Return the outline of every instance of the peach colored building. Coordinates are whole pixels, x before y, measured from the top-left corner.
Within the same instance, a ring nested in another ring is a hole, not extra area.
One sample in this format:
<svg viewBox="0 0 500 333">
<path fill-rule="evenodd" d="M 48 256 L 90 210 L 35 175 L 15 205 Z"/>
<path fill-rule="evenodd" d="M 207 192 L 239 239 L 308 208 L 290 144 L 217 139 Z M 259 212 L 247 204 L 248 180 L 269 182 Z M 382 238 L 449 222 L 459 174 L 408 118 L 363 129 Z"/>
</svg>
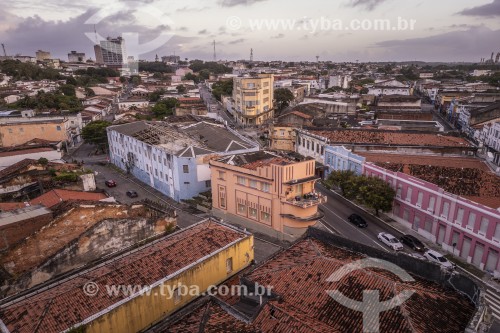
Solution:
<svg viewBox="0 0 500 333">
<path fill-rule="evenodd" d="M 65 117 L 58 118 L 16 118 L 0 119 L 0 147 L 9 147 L 21 145 L 33 139 L 38 138 L 50 141 L 72 141 L 72 133 L 77 130 L 78 124 Z"/>
<path fill-rule="evenodd" d="M 211 172 L 213 207 L 213 215 L 233 223 L 264 233 L 288 240 L 292 240 L 303 234 L 309 226 L 315 225 L 323 216 L 318 210 L 318 206 L 326 201 L 326 197 L 315 191 L 314 187 L 315 183 L 319 178 L 315 176 L 315 160 L 295 161 L 267 152 L 261 151 L 251 153 L 229 156 L 210 162 Z"/>
</svg>

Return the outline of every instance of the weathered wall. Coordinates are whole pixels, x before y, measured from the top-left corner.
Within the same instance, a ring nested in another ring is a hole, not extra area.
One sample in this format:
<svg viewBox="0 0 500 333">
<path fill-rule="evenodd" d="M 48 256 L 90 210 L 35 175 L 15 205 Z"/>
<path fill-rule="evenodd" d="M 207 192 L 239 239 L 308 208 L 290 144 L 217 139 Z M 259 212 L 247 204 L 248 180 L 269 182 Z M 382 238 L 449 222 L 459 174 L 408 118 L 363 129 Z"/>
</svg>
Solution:
<svg viewBox="0 0 500 333">
<path fill-rule="evenodd" d="M 43 227 L 48 224 L 52 221 L 52 213 L 47 213 L 47 214 L 31 218 L 15 223 L 4 225 L 0 227 L 0 251 L 4 251 L 8 249 L 13 245 L 19 242 L 39 230 Z"/>
<path fill-rule="evenodd" d="M 151 293 L 136 297 L 96 319 L 86 326 L 86 333 L 134 333 L 149 327 L 163 318 L 181 308 L 197 297 L 190 295 L 182 296 L 177 303 L 173 297 L 165 294 L 169 285 L 172 291 L 179 283 L 188 287 L 198 286 L 200 291 L 206 291 L 209 286 L 221 283 L 250 265 L 254 258 L 253 245 L 254 247 L 253 236 L 248 236 L 235 244 L 210 257 L 177 275 L 156 288 L 151 289 Z M 233 271 L 228 273 L 226 269 L 226 261 L 232 257 Z"/>
<path fill-rule="evenodd" d="M 36 268 L 22 276 L 15 285 L 11 286 L 8 292 L 9 294 L 27 289 L 44 282 L 58 275 L 79 267 L 96 260 L 111 253 L 122 250 L 148 238 L 161 234 L 168 230 L 173 230 L 176 224 L 175 218 L 162 218 L 158 219 L 138 218 L 129 218 L 125 219 L 110 219 L 102 221 L 93 228 L 84 233 L 77 239 L 73 241 L 55 255 Z"/>
</svg>

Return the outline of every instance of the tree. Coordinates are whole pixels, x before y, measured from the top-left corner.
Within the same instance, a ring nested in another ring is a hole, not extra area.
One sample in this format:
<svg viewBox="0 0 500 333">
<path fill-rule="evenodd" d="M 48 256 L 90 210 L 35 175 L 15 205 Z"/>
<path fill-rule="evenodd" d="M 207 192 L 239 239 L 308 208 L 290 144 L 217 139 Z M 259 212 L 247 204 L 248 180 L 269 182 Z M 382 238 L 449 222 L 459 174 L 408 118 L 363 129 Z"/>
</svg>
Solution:
<svg viewBox="0 0 500 333">
<path fill-rule="evenodd" d="M 38 164 L 43 165 L 41 166 L 46 166 L 48 163 L 49 162 L 47 158 L 42 157 L 38 159 Z"/>
<path fill-rule="evenodd" d="M 183 94 L 187 92 L 187 90 L 185 86 L 183 85 L 178 85 L 176 88 L 179 94 Z"/>
<path fill-rule="evenodd" d="M 291 101 L 295 99 L 294 95 L 289 89 L 283 88 L 279 88 L 274 91 L 274 96 L 275 104 L 278 110 L 282 110 L 289 106 Z"/>
<path fill-rule="evenodd" d="M 215 82 L 212 86 L 212 93 L 217 100 L 221 101 L 222 94 L 223 95 L 232 95 L 233 87 L 233 80 L 223 80 L 221 81 Z"/>
<path fill-rule="evenodd" d="M 342 194 L 344 197 L 349 189 L 350 191 L 349 186 L 352 182 L 352 178 L 356 177 L 355 173 L 352 171 L 335 171 L 331 172 L 327 180 L 328 185 L 333 185 L 339 188 L 340 188 Z"/>
<path fill-rule="evenodd" d="M 62 93 L 66 96 L 76 96 L 75 87 L 74 85 L 68 84 L 64 84 L 66 85 L 61 85 L 59 88 Z"/>
<path fill-rule="evenodd" d="M 153 102 L 158 102 L 163 94 L 165 94 L 165 90 L 162 88 L 155 90 L 154 92 L 150 94 L 149 99 L 149 101 L 155 103 Z"/>
<path fill-rule="evenodd" d="M 112 124 L 106 121 L 93 121 L 84 127 L 82 131 L 82 138 L 88 143 L 92 144 L 96 146 L 104 152 L 108 144 L 106 128 Z"/>
<path fill-rule="evenodd" d="M 158 101 L 154 106 L 152 109 L 152 111 L 155 117 L 158 118 L 162 119 L 167 116 L 175 114 L 174 113 L 174 111 L 176 107 L 177 107 L 179 103 L 177 99 L 173 98 L 166 98 L 168 99 Z"/>
<path fill-rule="evenodd" d="M 386 182 L 381 179 L 373 177 L 367 177 L 364 185 L 359 188 L 360 197 L 363 204 L 375 210 L 376 216 L 379 216 L 379 211 L 388 212 L 386 211 L 391 211 L 395 195 L 395 192 Z"/>
</svg>

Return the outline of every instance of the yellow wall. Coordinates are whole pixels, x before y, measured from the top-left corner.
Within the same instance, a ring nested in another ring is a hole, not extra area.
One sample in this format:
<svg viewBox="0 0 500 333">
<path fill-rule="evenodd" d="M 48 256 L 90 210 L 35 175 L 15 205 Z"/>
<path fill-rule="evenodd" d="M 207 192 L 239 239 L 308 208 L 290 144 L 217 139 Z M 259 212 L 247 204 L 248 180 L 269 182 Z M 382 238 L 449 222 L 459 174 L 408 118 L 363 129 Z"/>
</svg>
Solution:
<svg viewBox="0 0 500 333">
<path fill-rule="evenodd" d="M 275 126 L 270 128 L 271 149 L 275 150 L 290 151 L 295 151 L 295 144 L 296 137 L 295 130 L 291 127 L 285 127 Z M 281 133 L 285 134 L 282 137 Z"/>
<path fill-rule="evenodd" d="M 0 125 L 0 147 L 7 147 L 21 145 L 33 139 L 37 138 L 52 141 L 63 141 L 67 140 L 67 134 L 64 121 L 60 123 L 36 123 L 29 124 L 25 123 L 15 124 L 4 124 Z M 57 130 L 57 126 L 60 126 L 60 131 Z"/>
<path fill-rule="evenodd" d="M 137 297 L 131 300 L 108 313 L 98 318 L 87 326 L 86 333 L 134 333 L 147 328 L 186 305 L 197 297 L 187 296 L 182 297 L 179 303 L 175 304 L 173 298 L 169 299 L 167 296 L 158 295 L 160 290 L 160 286 L 151 291 L 151 295 L 145 295 Z M 219 284 L 248 266 L 254 258 L 253 244 L 253 235 L 249 236 L 230 247 L 222 251 L 164 283 L 164 285 L 176 286 L 180 283 L 189 287 L 195 285 L 199 286 L 201 291 L 206 291 L 209 286 Z M 233 264 L 233 270 L 229 275 L 226 271 L 226 259 L 232 258 Z"/>
<path fill-rule="evenodd" d="M 279 232 L 284 232 L 286 226 L 292 224 L 294 228 L 298 228 L 299 223 L 304 229 L 316 223 L 316 221 L 307 222 L 301 221 L 296 222 L 288 218 L 282 216 L 282 214 L 290 214 L 300 218 L 306 218 L 316 215 L 319 205 L 303 208 L 284 202 L 293 199 L 298 195 L 296 191 L 297 185 L 287 185 L 286 182 L 312 177 L 315 173 L 315 160 L 308 161 L 298 162 L 287 165 L 270 165 L 261 167 L 256 170 L 252 170 L 230 165 L 217 161 L 211 161 L 212 206 L 224 214 L 232 215 L 250 222 L 271 228 Z M 302 195 L 313 191 L 315 180 L 303 183 Z M 226 206 L 222 207 L 220 203 L 220 192 L 222 188 L 226 195 Z M 271 183 L 270 192 L 261 191 L 260 183 Z M 239 202 L 245 202 L 246 210 L 243 214 L 237 210 Z M 249 212 L 251 207 L 257 209 L 257 218 L 252 218 Z M 271 215 L 270 222 L 261 218 L 263 211 Z M 246 178 L 246 185 L 242 185 L 237 182 L 238 176 Z M 257 189 L 250 187 L 250 180 L 255 180 L 259 184 Z M 219 179 L 219 171 L 225 172 L 224 179 Z"/>
<path fill-rule="evenodd" d="M 237 110 L 241 110 L 241 114 L 239 113 L 237 118 L 241 123 L 255 125 L 262 124 L 267 119 L 273 119 L 273 112 L 274 78 L 272 74 L 259 74 L 259 77 L 254 77 L 234 78 L 234 82 L 233 97 Z M 253 102 L 254 105 L 250 107 L 246 105 L 246 102 Z M 248 88 L 248 84 L 253 84 L 255 88 Z M 267 112 L 265 109 L 267 106 Z"/>
</svg>

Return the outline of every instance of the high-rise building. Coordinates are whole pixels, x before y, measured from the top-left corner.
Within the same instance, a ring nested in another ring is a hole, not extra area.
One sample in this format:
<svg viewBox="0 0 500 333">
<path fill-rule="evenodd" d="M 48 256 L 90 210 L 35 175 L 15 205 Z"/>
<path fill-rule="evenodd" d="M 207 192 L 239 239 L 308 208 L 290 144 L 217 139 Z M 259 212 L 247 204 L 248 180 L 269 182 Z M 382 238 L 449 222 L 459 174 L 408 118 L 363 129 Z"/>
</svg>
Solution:
<svg viewBox="0 0 500 333">
<path fill-rule="evenodd" d="M 178 63 L 180 60 L 180 56 L 172 55 L 168 56 L 165 56 L 161 57 L 162 62 L 167 63 Z"/>
<path fill-rule="evenodd" d="M 101 46 L 96 44 L 95 46 L 94 44 L 95 58 L 96 60 L 94 61 L 98 64 L 104 64 L 104 63 Z"/>
<path fill-rule="evenodd" d="M 51 53 L 47 51 L 38 50 L 36 53 L 36 60 L 38 61 L 42 61 L 46 60 L 51 59 Z"/>
<path fill-rule="evenodd" d="M 112 38 L 109 37 L 105 40 L 100 42 L 100 47 L 102 53 L 103 63 L 109 67 L 121 68 L 125 65 L 127 58 L 125 47 L 125 42 L 122 37 Z"/>
<path fill-rule="evenodd" d="M 259 74 L 254 76 L 242 77 L 235 77 L 234 82 L 233 97 L 235 108 L 237 121 L 242 125 L 259 126 L 269 119 L 273 119 L 274 110 L 273 109 L 274 78 L 273 74 Z"/>
<path fill-rule="evenodd" d="M 68 53 L 68 61 L 71 62 L 84 62 L 86 61 L 86 57 L 85 53 L 83 53 L 75 51 L 70 51 L 72 52 Z"/>
</svg>

